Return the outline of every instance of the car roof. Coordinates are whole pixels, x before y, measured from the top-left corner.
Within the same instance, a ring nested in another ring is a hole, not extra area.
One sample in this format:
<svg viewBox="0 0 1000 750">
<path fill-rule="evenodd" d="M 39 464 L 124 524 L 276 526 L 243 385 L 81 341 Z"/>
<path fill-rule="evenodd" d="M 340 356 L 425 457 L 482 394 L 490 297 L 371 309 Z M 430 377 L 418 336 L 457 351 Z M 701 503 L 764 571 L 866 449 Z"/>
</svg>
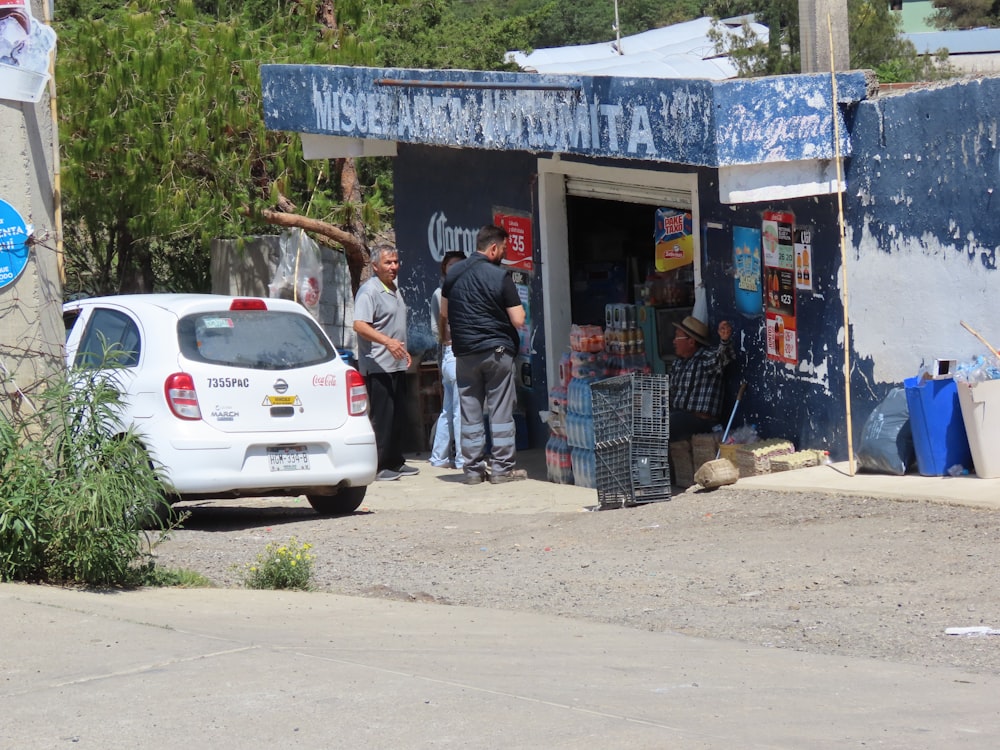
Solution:
<svg viewBox="0 0 1000 750">
<path fill-rule="evenodd" d="M 299 312 L 308 315 L 308 311 L 300 304 L 291 300 L 246 296 L 188 293 L 152 293 L 146 294 L 113 295 L 78 299 L 63 304 L 63 310 L 72 310 L 83 306 L 106 305 L 117 305 L 136 310 L 146 307 L 159 308 L 181 316 L 189 313 L 207 310 L 229 309 L 233 300 L 242 299 L 262 299 L 269 310 L 281 310 Z"/>
</svg>

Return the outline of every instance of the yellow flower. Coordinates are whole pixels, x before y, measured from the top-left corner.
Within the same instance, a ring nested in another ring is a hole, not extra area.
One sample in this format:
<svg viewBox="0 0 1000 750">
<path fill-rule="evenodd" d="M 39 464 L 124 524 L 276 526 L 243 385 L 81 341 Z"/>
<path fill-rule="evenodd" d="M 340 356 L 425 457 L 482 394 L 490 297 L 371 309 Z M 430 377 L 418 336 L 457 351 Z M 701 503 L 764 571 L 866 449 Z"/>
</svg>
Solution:
<svg viewBox="0 0 1000 750">
<path fill-rule="evenodd" d="M 295 560 L 291 560 L 290 563 L 291 566 L 296 566 L 296 562 Z"/>
</svg>

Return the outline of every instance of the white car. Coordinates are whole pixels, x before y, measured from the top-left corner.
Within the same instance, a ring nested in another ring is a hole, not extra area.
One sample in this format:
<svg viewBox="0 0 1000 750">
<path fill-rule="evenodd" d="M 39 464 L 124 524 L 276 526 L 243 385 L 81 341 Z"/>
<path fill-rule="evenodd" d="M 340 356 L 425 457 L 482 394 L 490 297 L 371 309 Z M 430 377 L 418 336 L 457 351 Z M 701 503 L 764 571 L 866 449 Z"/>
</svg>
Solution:
<svg viewBox="0 0 1000 750">
<path fill-rule="evenodd" d="M 67 333 L 66 362 L 69 368 L 105 368 L 105 352 L 114 354 L 116 376 L 123 398 L 120 428 L 135 427 L 153 463 L 161 470 L 169 501 L 246 496 L 304 495 L 320 515 L 349 514 L 359 507 L 378 469 L 375 439 L 368 415 L 368 395 L 361 375 L 345 363 L 325 333 L 303 307 L 290 300 L 198 294 L 137 294 L 84 299 L 63 305 Z"/>
</svg>

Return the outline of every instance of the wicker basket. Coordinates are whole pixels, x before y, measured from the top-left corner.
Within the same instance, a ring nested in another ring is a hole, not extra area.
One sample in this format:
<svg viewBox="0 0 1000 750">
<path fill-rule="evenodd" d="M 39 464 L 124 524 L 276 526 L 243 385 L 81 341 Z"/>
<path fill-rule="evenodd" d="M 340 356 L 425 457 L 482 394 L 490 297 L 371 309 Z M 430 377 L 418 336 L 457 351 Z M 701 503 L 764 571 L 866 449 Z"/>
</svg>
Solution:
<svg viewBox="0 0 1000 750">
<path fill-rule="evenodd" d="M 715 460 L 719 448 L 715 433 L 707 433 L 691 435 L 691 439 L 693 467 L 698 467 L 709 461 Z"/>
<path fill-rule="evenodd" d="M 669 459 L 673 467 L 675 485 L 682 488 L 690 487 L 694 482 L 694 469 L 690 441 L 676 441 L 669 443 Z"/>
<path fill-rule="evenodd" d="M 770 463 L 773 457 L 791 454 L 795 452 L 793 444 L 789 441 L 781 439 L 769 439 L 754 443 L 737 446 L 736 464 L 740 477 L 747 477 L 770 473 L 771 469 Z"/>
<path fill-rule="evenodd" d="M 824 451 L 812 450 L 803 450 L 786 455 L 774 456 L 770 458 L 770 468 L 771 472 L 778 472 L 810 467 L 818 466 L 825 455 Z"/>
<path fill-rule="evenodd" d="M 735 465 L 737 460 L 737 449 L 741 447 L 739 444 L 728 443 L 724 443 L 719 446 L 720 458 L 725 458 Z"/>
</svg>

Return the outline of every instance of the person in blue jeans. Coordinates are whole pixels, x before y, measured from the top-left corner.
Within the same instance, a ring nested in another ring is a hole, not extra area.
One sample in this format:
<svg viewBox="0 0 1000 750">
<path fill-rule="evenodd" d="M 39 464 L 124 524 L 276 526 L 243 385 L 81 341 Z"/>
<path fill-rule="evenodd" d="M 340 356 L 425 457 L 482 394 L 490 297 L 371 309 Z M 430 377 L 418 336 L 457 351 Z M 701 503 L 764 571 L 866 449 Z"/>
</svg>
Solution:
<svg viewBox="0 0 1000 750">
<path fill-rule="evenodd" d="M 456 360 L 452 349 L 450 328 L 447 318 L 441 316 L 441 289 L 440 284 L 433 294 L 430 303 L 430 314 L 432 331 L 439 343 L 439 364 L 442 386 L 442 409 L 436 423 L 433 446 L 429 461 L 432 466 L 462 469 L 463 461 L 461 446 L 461 416 L 458 387 L 456 375 Z M 465 258 L 463 252 L 451 251 L 446 253 L 441 263 L 441 276 L 443 280 L 451 266 Z M 454 462 L 451 458 L 451 448 L 454 442 Z"/>
</svg>

